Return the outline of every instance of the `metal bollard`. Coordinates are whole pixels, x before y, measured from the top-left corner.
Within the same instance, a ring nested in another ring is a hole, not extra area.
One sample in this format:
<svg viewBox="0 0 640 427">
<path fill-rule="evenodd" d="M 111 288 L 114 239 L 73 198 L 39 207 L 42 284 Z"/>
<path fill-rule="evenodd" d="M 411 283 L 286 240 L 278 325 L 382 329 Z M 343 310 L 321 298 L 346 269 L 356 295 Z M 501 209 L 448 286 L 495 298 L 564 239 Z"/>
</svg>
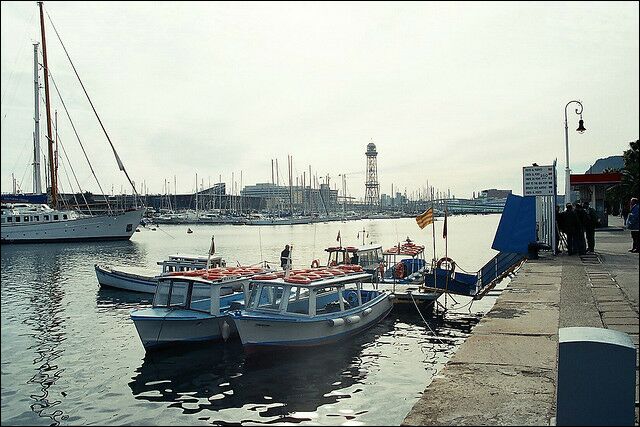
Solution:
<svg viewBox="0 0 640 427">
<path fill-rule="evenodd" d="M 557 387 L 557 410 L 556 425 L 634 425 L 635 417 L 636 350 L 632 341 L 627 334 L 609 329 L 586 327 L 559 328 L 558 372 Z"/>
</svg>

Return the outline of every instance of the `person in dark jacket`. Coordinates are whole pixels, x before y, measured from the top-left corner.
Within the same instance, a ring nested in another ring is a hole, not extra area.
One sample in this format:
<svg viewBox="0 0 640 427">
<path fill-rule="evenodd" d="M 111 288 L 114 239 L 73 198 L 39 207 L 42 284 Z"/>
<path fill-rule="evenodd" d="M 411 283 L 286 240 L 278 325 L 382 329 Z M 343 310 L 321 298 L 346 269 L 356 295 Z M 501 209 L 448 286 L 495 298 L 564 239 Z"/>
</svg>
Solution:
<svg viewBox="0 0 640 427">
<path fill-rule="evenodd" d="M 289 245 L 285 245 L 285 247 L 280 256 L 281 263 L 281 267 L 286 270 L 287 265 L 290 264 L 290 259 L 289 261 L 290 255 L 290 247 Z"/>
<path fill-rule="evenodd" d="M 595 229 L 597 226 L 599 221 L 595 209 L 590 206 L 588 201 L 584 201 L 583 204 L 584 211 L 586 215 L 585 231 L 587 246 L 586 252 L 594 252 L 595 248 Z"/>
<path fill-rule="evenodd" d="M 589 221 L 588 217 L 580 202 L 576 202 L 574 210 L 576 214 L 578 227 L 578 231 L 576 234 L 577 243 L 576 241 L 576 250 L 579 255 L 584 255 L 586 252 L 585 234 L 586 226 Z"/>
<path fill-rule="evenodd" d="M 578 227 L 577 218 L 571 203 L 567 203 L 565 210 L 562 214 L 562 220 L 564 231 L 567 237 L 567 249 L 568 255 L 574 255 L 577 249 L 576 242 L 577 244 L 577 239 L 576 235 L 578 231 Z"/>
<path fill-rule="evenodd" d="M 562 237 L 561 233 L 565 234 L 564 227 L 564 216 L 560 209 L 560 205 L 556 205 L 555 208 L 556 225 L 555 230 L 555 253 L 556 255 L 562 252 L 560 248 L 560 242 Z"/>
</svg>

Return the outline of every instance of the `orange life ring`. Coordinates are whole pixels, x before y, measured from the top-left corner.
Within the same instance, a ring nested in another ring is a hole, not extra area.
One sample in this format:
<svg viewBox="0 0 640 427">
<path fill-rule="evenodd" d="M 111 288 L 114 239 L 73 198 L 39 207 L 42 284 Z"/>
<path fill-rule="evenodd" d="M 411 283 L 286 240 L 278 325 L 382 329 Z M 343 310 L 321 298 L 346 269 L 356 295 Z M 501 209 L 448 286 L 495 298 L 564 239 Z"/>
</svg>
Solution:
<svg viewBox="0 0 640 427">
<path fill-rule="evenodd" d="M 284 279 L 284 281 L 291 283 L 303 284 L 307 284 L 311 283 L 311 279 L 308 278 L 303 276 L 288 276 L 290 277 Z"/>
<path fill-rule="evenodd" d="M 403 263 L 401 262 L 400 262 L 395 265 L 395 270 L 394 268 L 396 278 L 403 278 L 404 276 L 405 268 Z"/>
<path fill-rule="evenodd" d="M 317 259 L 313 260 L 311 264 L 311 268 L 318 268 L 319 266 L 319 261 L 320 260 Z"/>
<path fill-rule="evenodd" d="M 261 275 L 256 275 L 251 278 L 254 280 L 267 280 L 276 279 L 278 276 L 274 274 L 265 274 Z"/>
<path fill-rule="evenodd" d="M 437 261 L 436 268 L 441 268 L 441 266 L 445 261 L 452 268 L 446 270 L 449 271 L 447 272 L 453 273 L 455 269 L 456 264 L 455 263 L 451 258 L 447 257 L 442 257 Z"/>
<path fill-rule="evenodd" d="M 380 277 L 384 277 L 385 267 L 384 263 L 380 262 L 378 269 L 379 268 Z"/>
<path fill-rule="evenodd" d="M 332 266 L 336 266 L 337 264 L 335 260 L 332 260 L 329 265 Z"/>
</svg>

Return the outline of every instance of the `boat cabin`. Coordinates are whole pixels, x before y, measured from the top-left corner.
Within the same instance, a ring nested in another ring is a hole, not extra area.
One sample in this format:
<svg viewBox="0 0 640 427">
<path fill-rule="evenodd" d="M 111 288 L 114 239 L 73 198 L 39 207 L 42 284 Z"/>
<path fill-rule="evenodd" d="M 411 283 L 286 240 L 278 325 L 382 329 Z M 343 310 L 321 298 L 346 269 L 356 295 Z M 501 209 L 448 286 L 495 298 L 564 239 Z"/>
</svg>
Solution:
<svg viewBox="0 0 640 427">
<path fill-rule="evenodd" d="M 371 273 L 377 270 L 380 264 L 383 260 L 383 251 L 381 245 L 362 245 L 364 246 L 332 247 L 326 248 L 325 251 L 328 252 L 328 258 L 326 266 L 330 267 L 347 264 L 359 264 L 366 272 Z M 357 261 L 353 262 L 354 255 L 357 255 Z"/>
<path fill-rule="evenodd" d="M 380 293 L 362 289 L 362 283 L 370 279 L 370 275 L 361 271 L 347 274 L 338 272 L 334 275 L 313 280 L 301 278 L 297 275 L 267 280 L 257 279 L 252 279 L 252 287 L 245 310 L 249 312 L 269 314 L 278 314 L 309 317 L 342 312 L 356 308 L 366 303 Z"/>
<path fill-rule="evenodd" d="M 249 281 L 245 278 L 235 277 L 213 281 L 199 277 L 179 276 L 167 276 L 158 278 L 158 283 L 153 300 L 153 308 L 166 308 L 181 309 L 197 311 L 217 316 L 230 309 L 241 309 L 245 304 L 245 295 L 247 295 Z M 240 284 L 245 292 L 234 292 Z"/>
<path fill-rule="evenodd" d="M 206 268 L 207 264 L 207 256 L 180 254 L 170 255 L 168 260 L 158 261 L 157 264 L 162 266 L 162 273 L 186 271 L 199 270 Z M 210 255 L 209 258 L 210 261 L 209 268 L 225 267 L 226 263 L 222 256 L 216 255 Z"/>
<path fill-rule="evenodd" d="M 55 210 L 44 204 L 40 205 L 22 203 L 18 204 L 3 204 L 2 209 L 0 223 L 8 226 L 13 225 L 33 223 L 52 222 L 65 221 L 70 219 L 74 219 L 78 216 L 74 212 L 68 211 L 61 211 Z"/>
<path fill-rule="evenodd" d="M 406 241 L 388 249 L 383 252 L 384 262 L 384 271 L 382 280 L 396 280 L 405 281 L 414 279 L 418 280 L 420 275 L 427 270 L 427 265 L 424 256 L 424 246 L 414 244 L 408 237 Z"/>
</svg>

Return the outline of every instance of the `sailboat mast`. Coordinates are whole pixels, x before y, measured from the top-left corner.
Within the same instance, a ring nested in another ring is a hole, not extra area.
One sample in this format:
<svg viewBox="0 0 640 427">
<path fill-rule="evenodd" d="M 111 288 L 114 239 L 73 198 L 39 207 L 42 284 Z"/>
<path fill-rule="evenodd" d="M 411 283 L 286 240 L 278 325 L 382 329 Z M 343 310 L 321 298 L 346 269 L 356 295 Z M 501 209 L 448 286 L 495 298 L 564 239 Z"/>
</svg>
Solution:
<svg viewBox="0 0 640 427">
<path fill-rule="evenodd" d="M 44 77 L 45 97 L 47 121 L 48 156 L 49 158 L 50 178 L 51 196 L 51 206 L 56 207 L 58 202 L 57 185 L 57 172 L 54 159 L 54 149 L 53 145 L 51 116 L 50 107 L 50 102 L 48 76 L 48 70 L 47 55 L 45 31 L 43 12 L 43 1 L 38 2 L 39 7 L 43 56 Z"/>
<path fill-rule="evenodd" d="M 34 100 L 35 105 L 34 114 L 34 147 L 33 190 L 34 194 L 42 194 L 41 181 L 40 156 L 40 151 L 39 104 L 39 84 L 38 61 L 38 49 L 39 43 L 35 42 L 34 45 Z"/>
</svg>

